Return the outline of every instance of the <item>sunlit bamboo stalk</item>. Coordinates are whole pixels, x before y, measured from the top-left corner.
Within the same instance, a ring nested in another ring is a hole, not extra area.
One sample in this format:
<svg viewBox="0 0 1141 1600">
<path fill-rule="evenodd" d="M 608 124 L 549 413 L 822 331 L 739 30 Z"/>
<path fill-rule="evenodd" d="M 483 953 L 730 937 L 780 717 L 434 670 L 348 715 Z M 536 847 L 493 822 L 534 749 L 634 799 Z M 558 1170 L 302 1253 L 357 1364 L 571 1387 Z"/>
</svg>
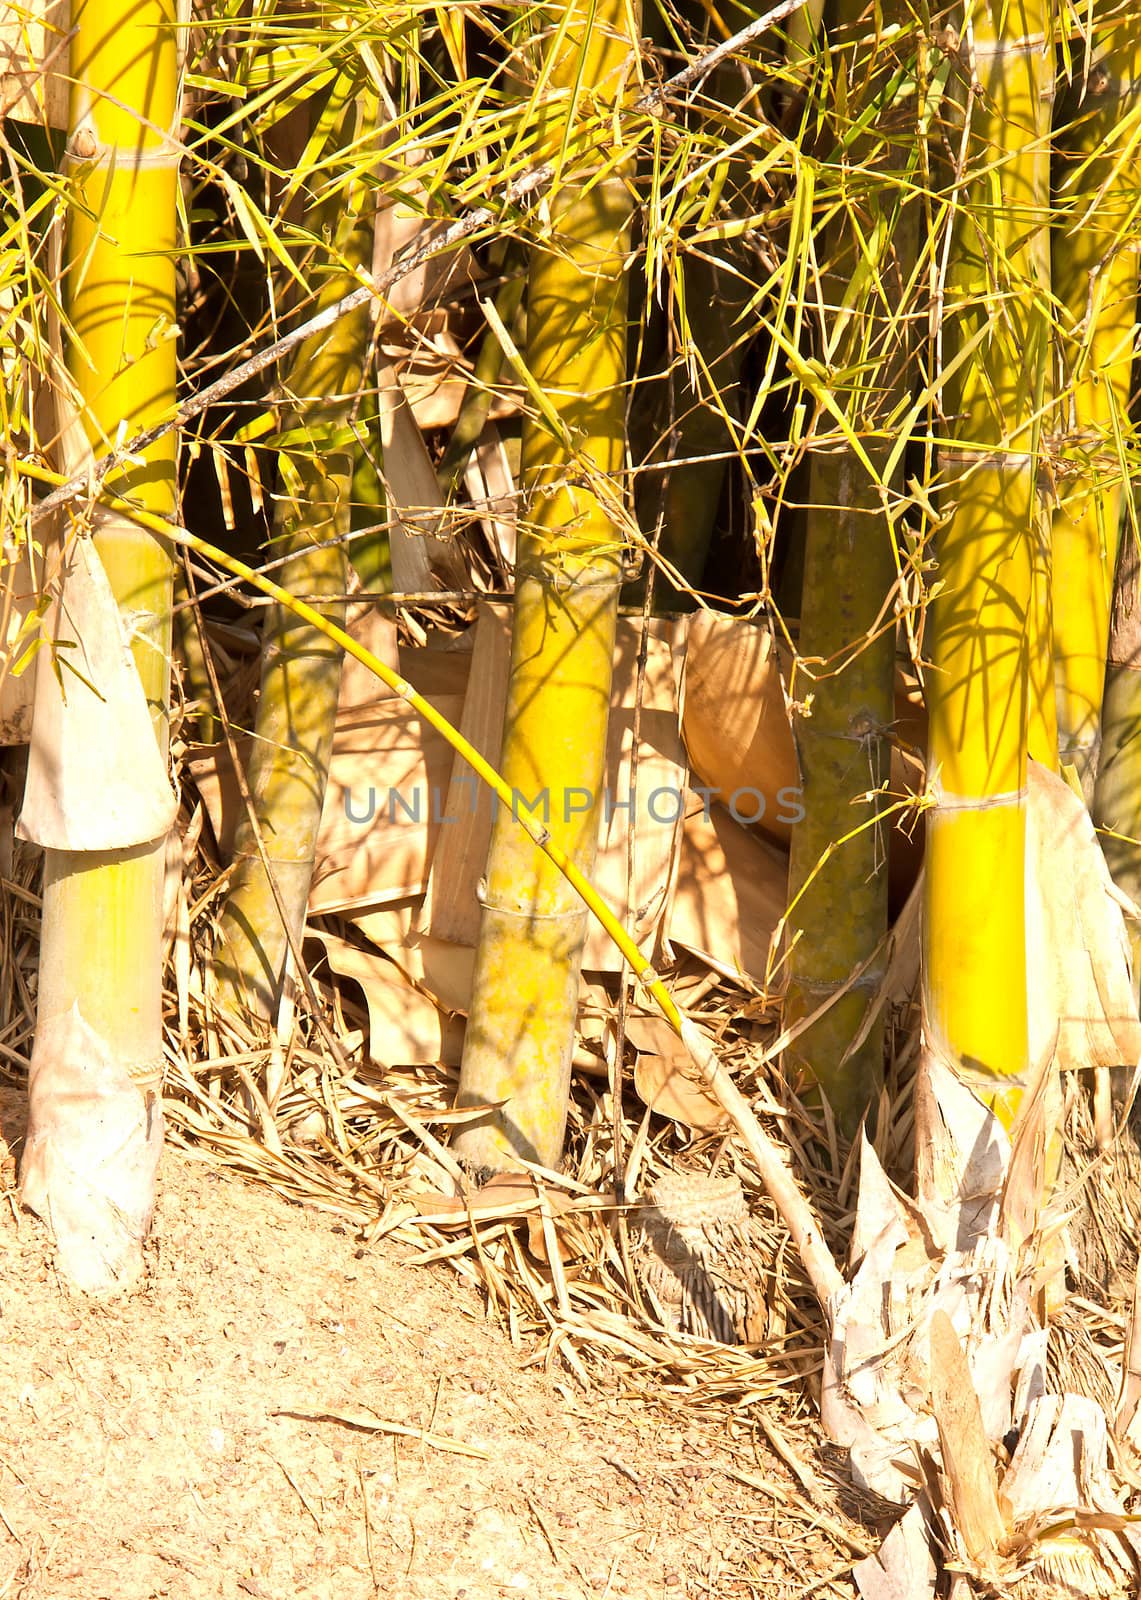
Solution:
<svg viewBox="0 0 1141 1600">
<path fill-rule="evenodd" d="M 593 863 L 597 836 L 620 576 L 627 314 L 625 262 L 631 211 L 628 162 L 589 182 L 586 173 L 563 177 L 551 202 L 550 235 L 532 249 L 527 292 L 527 367 L 550 412 L 525 423 L 522 473 L 528 501 L 516 568 L 512 655 L 501 767 L 524 806 L 538 797 L 550 832 L 584 873 Z M 474 1168 L 501 1168 L 520 1158 L 555 1166 L 562 1153 L 586 919 L 580 901 L 557 871 L 502 810 L 494 823 L 483 893 L 483 911 L 458 1103 L 501 1107 L 462 1130 L 455 1146 Z M 638 15 L 622 0 L 591 5 L 574 2 L 545 16 L 552 32 L 544 46 L 548 102 L 539 113 L 557 138 L 579 94 L 599 109 L 620 99 L 638 35 Z"/>
<path fill-rule="evenodd" d="M 1032 601 L 1040 409 L 1044 387 L 1048 322 L 1048 134 L 1053 62 L 1041 0 L 1018 0 L 1014 5 L 971 5 L 961 30 L 965 123 L 949 130 L 960 155 L 943 326 L 944 361 L 959 364 L 942 392 L 952 438 L 942 454 L 951 512 L 938 547 L 941 590 L 931 610 L 933 667 L 927 679 L 930 720 L 929 781 L 935 805 L 928 813 L 924 919 L 924 1022 L 926 1047 L 975 1079 L 1004 1117 L 1014 1113 L 1028 1065 L 1025 906 L 1027 732 L 1031 653 L 1042 654 L 1044 642 L 1034 637 Z"/>
<path fill-rule="evenodd" d="M 1064 319 L 1058 336 L 1060 408 L 1055 478 L 1058 503 L 1053 518 L 1054 617 L 1060 757 L 1075 767 L 1088 799 L 1097 776 L 1100 718 L 1111 600 L 1128 463 L 1120 446 L 1127 423 L 1136 330 L 1138 258 L 1135 242 L 1141 204 L 1135 114 L 1141 99 L 1141 25 L 1135 18 L 1095 33 L 1090 55 L 1079 57 L 1055 113 L 1053 285 Z"/>
<path fill-rule="evenodd" d="M 153 1211 L 155 1174 L 162 1144 L 162 899 L 165 846 L 162 840 L 103 854 L 46 851 L 37 1016 L 22 1183 L 25 1202 L 51 1222 L 65 1274 L 90 1291 L 107 1291 L 133 1280 L 142 1268 L 141 1244 Z M 72 335 L 66 354 L 84 428 L 95 456 L 172 414 L 176 401 L 175 225 L 178 151 L 172 136 L 177 118 L 176 14 L 173 0 L 78 0 L 72 12 L 71 93 L 65 167 L 74 187 L 66 221 L 64 295 Z M 95 513 L 95 544 L 118 603 L 163 753 L 167 742 L 172 565 L 169 544 L 119 511 Z M 168 433 L 116 476 L 116 484 L 149 511 L 170 516 L 176 500 L 175 435 Z"/>
</svg>

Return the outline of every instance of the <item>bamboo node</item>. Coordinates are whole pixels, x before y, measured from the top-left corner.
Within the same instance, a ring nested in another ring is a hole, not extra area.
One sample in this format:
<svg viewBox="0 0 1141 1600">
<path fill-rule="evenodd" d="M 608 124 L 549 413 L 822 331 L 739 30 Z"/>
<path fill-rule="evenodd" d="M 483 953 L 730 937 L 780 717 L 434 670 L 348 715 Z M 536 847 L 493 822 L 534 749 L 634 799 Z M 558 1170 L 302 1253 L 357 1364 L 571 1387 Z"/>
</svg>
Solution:
<svg viewBox="0 0 1141 1600">
<path fill-rule="evenodd" d="M 962 446 L 952 447 L 944 446 L 939 449 L 940 468 L 957 465 L 969 468 L 984 468 L 1001 472 L 1022 472 L 1035 469 L 1037 465 L 1037 458 L 1033 453 L 1004 450 L 978 449 Z"/>
<path fill-rule="evenodd" d="M 1027 54 L 1033 49 L 1044 49 L 1046 41 L 1043 33 L 1035 33 L 1012 38 L 1004 37 L 981 41 L 971 38 L 966 49 L 967 58 L 975 60 L 979 58 L 990 59 L 1000 58 L 1009 54 Z M 964 49 L 960 44 L 960 54 Z"/>
</svg>

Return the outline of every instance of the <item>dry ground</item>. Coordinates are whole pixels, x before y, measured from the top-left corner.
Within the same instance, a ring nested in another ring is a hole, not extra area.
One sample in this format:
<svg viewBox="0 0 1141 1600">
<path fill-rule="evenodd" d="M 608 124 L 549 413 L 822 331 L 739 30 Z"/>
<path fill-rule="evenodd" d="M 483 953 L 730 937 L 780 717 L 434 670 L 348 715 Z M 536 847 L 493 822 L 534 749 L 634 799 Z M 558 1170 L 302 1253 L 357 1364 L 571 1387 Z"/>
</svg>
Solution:
<svg viewBox="0 0 1141 1600">
<path fill-rule="evenodd" d="M 500 1600 L 635 1600 L 852 1595 L 849 1564 L 876 1536 L 843 1515 L 840 1482 L 791 1413 L 737 1418 L 635 1399 L 605 1370 L 589 1395 L 557 1365 L 547 1374 L 535 1350 L 516 1350 L 474 1294 L 443 1267 L 411 1268 L 383 1246 L 364 1253 L 348 1224 L 285 1202 L 213 1167 L 167 1150 L 147 1287 L 127 1301 L 104 1306 L 75 1302 L 59 1283 L 42 1227 L 17 1205 L 12 1159 L 4 1160 L 0 1250 L 0 1600 L 242 1600 Z M 0 1091 L 0 1129 L 17 1152 L 23 1114 L 18 1095 Z M 769 1438 L 784 1450 L 792 1439 L 802 1482 L 773 1453 Z"/>
</svg>

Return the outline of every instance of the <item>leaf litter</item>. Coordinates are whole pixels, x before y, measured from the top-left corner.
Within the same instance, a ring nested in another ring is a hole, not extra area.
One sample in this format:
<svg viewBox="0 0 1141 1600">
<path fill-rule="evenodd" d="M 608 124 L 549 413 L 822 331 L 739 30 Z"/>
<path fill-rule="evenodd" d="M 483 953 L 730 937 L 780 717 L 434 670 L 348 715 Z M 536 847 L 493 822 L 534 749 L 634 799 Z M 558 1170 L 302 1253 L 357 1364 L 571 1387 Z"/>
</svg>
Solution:
<svg viewBox="0 0 1141 1600">
<path fill-rule="evenodd" d="M 168 1126 L 172 1141 L 300 1206 L 312 1227 L 350 1230 L 362 1259 L 406 1277 L 414 1265 L 447 1264 L 441 1290 L 484 1306 L 509 1361 L 541 1359 L 563 1406 L 608 1404 L 607 1441 L 627 1427 L 642 1444 L 667 1424 L 729 1449 L 731 1483 L 763 1495 L 767 1509 L 741 1512 L 750 1537 L 733 1545 L 734 1515 L 723 1495 L 707 1568 L 675 1558 L 684 1593 L 721 1593 L 861 1592 L 866 1596 L 932 1593 L 932 1550 L 983 1589 L 1032 1581 L 1043 1537 L 1053 1560 L 1102 1593 L 1129 1592 L 1128 1519 L 1096 1448 L 1067 1489 L 1054 1468 L 1054 1529 L 1032 1489 L 1068 1428 L 1093 1435 L 1112 1407 L 1133 1286 L 1085 1284 L 1088 1313 L 1034 1347 L 1052 1386 L 987 1515 L 1002 1374 L 982 1380 L 974 1356 L 965 1367 L 984 1407 L 977 1426 L 959 1390 L 900 1384 L 897 1352 L 928 1328 L 935 1365 L 954 1371 L 961 1326 L 930 1301 L 931 1276 L 953 1283 L 959 1270 L 939 1217 L 883 1187 L 912 1164 L 920 1036 L 911 904 L 900 920 L 883 995 L 896 1050 L 863 1158 L 840 1147 L 827 1119 L 780 1075 L 779 890 L 771 888 L 757 918 L 758 859 L 781 871 L 781 853 L 714 807 L 694 848 L 691 816 L 679 811 L 670 851 L 656 851 L 665 883 L 650 923 L 672 991 L 774 1145 L 783 1150 L 835 1260 L 846 1255 L 860 1181 L 851 1289 L 820 1304 L 795 1253 L 787 1217 L 768 1199 L 755 1158 L 717 1112 L 718 1096 L 670 1046 L 632 988 L 629 1027 L 620 1041 L 617 965 L 585 975 L 565 1170 L 506 1176 L 476 1191 L 448 1151 L 467 983 L 470 949 L 432 935 L 420 898 L 447 924 L 449 886 L 471 872 L 433 879 L 433 849 L 421 832 L 418 856 L 379 853 L 399 866 L 392 887 L 379 872 L 310 917 L 319 1018 L 295 995 L 268 1044 L 211 1011 L 208 924 L 226 868 L 207 781 L 208 831 L 189 789 L 175 869 L 188 862 L 168 998 Z M 1124 943 L 1099 916 L 1112 896 L 1097 873 L 1073 873 L 1041 923 L 1080 927 L 1096 995 L 1066 990 L 1063 967 L 1050 970 L 1054 1046 L 1100 1025 L 1109 1057 L 1135 1030 L 1116 971 L 1098 957 Z M 1033 1316 L 1007 1333 L 1004 1305 L 1029 1305 L 1042 1286 L 1037 1262 L 1025 1291 L 976 1253 L 998 1215 L 1016 1243 L 1038 1239 L 1037 1210 L 1025 1191 L 1039 1162 L 1009 1155 L 1003 1205 L 971 1216 L 967 1236 L 996 1339 L 1020 1371 L 1032 1368 Z M 481 1444 L 434 1413 L 417 1421 L 311 1392 L 277 1407 L 294 1425 L 343 1430 L 446 1456 Z M 33 869 L 16 846 L 26 898 L 10 900 L 9 1006 L 0 1057 L 18 1081 L 30 1034 L 35 902 Z M 874 1344 L 886 1334 L 884 1374 L 896 1433 L 873 1426 L 855 1471 L 814 1422 L 823 1386 L 858 1399 L 882 1359 Z M 829 1570 L 810 1584 L 800 1567 L 754 1558 L 755 1520 L 786 1516 L 824 1530 Z M 1116 1156 L 1084 1121 L 1087 1100 L 1067 1071 L 1068 1151 L 1085 1148 L 1085 1169 L 1069 1171 L 1072 1210 Z M 679 887 L 705 873 L 720 895 L 688 902 L 717 924 L 692 941 L 675 936 Z M 581 1550 L 532 1493 L 545 1550 L 563 1552 L 582 1583 Z M 1127 1220 L 1114 1215 L 1130 1175 L 1117 1173 L 1095 1211 L 1110 1255 Z M 279 1471 L 310 1528 L 327 1515 L 292 1465 Z M 1041 811 L 1044 849 L 1069 822 L 1064 797 L 1038 782 L 1053 811 Z M 608 1575 L 588 1574 L 581 1593 L 656 1593 Z M 1121 1452 L 1128 1451 L 1136 1400 L 1127 1383 L 1120 1398 Z M 552 1591 L 549 1579 L 523 1576 L 520 1589 L 468 1588 L 469 1594 Z M 900 1462 L 914 1509 L 898 1522 Z M 1022 1150 L 1049 1142 L 1039 1102 L 1039 1117 Z M 1123 1554 L 1115 1568 L 1095 1556 L 1108 1537 Z M 716 949 L 753 950 L 749 963 L 716 961 Z M 377 1554 L 367 1496 L 361 1506 L 371 1563 Z M 1101 1385 L 1098 1407 L 1083 1411 L 1080 1391 Z M 209 773 L 201 751 L 188 753 L 191 776 Z M 873 1363 L 852 1388 L 861 1347 Z M 490 731 L 496 720 L 486 706 L 472 720 Z M 401 669 L 415 679 L 411 653 L 399 646 Z M 282 1296 L 303 1261 L 284 1265 Z M 638 893 L 639 921 L 655 897 Z M 873 1331 L 890 1302 L 895 1321 Z M 444 681 L 421 648 L 423 670 Z"/>
</svg>

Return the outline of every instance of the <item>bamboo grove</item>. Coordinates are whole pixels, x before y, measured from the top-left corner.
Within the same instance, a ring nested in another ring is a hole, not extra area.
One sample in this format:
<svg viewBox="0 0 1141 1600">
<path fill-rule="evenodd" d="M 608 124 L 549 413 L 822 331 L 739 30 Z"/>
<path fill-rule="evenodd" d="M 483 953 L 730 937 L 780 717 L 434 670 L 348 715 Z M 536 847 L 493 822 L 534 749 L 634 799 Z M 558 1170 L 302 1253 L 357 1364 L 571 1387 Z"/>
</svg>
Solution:
<svg viewBox="0 0 1141 1600">
<path fill-rule="evenodd" d="M 4 553 L 11 580 L 30 567 L 32 603 L 0 670 L 9 697 L 36 660 L 36 723 L 29 768 L 76 766 L 85 674 L 80 593 L 91 541 L 132 650 L 153 736 L 150 808 L 77 834 L 25 803 L 23 836 L 44 846 L 43 946 L 24 1195 L 71 1244 L 79 1278 L 131 1277 L 152 1204 L 162 1058 L 161 969 L 169 755 L 219 735 L 243 778 L 232 869 L 216 898 L 216 1015 L 285 1038 L 304 983 L 302 942 L 342 673 L 340 650 L 282 603 L 263 609 L 215 568 L 163 533 L 164 520 L 265 570 L 333 623 L 360 592 L 385 605 L 407 590 L 453 592 L 453 623 L 478 591 L 514 596 L 500 769 L 508 788 L 550 808 L 541 830 L 500 809 L 491 832 L 457 1105 L 488 1108 L 454 1143 L 472 1169 L 560 1164 L 588 912 L 535 837 L 590 878 L 598 834 L 617 621 L 715 609 L 751 619 L 779 644 L 798 777 L 786 915 L 770 978 L 784 998 L 785 1071 L 848 1139 L 879 1098 L 887 1039 L 873 1000 L 921 844 L 924 1044 L 1012 1118 L 1032 1067 L 1026 911 L 1028 761 L 1060 774 L 1085 798 L 1120 886 L 1141 887 L 1135 393 L 1141 16 L 1133 7 L 972 3 L 965 11 L 832 0 L 758 16 L 744 7 L 605 0 L 520 8 L 220 6 L 179 18 L 166 5 L 83 0 L 66 31 L 29 13 L 5 38 L 10 56 L 50 63 L 3 79 Z M 471 470 L 490 418 L 517 497 L 517 549 L 505 558 L 477 505 Z M 207 636 L 255 617 L 262 633 L 256 695 L 227 707 Z M 903 783 L 902 684 L 918 685 L 928 725 L 923 783 Z M 131 767 L 120 711 L 106 707 L 104 766 Z M 424 369 L 415 414 L 392 363 Z M 119 1231 L 84 1268 L 100 1210 Z M 93 773 L 82 806 L 97 818 L 110 802 Z"/>
</svg>

